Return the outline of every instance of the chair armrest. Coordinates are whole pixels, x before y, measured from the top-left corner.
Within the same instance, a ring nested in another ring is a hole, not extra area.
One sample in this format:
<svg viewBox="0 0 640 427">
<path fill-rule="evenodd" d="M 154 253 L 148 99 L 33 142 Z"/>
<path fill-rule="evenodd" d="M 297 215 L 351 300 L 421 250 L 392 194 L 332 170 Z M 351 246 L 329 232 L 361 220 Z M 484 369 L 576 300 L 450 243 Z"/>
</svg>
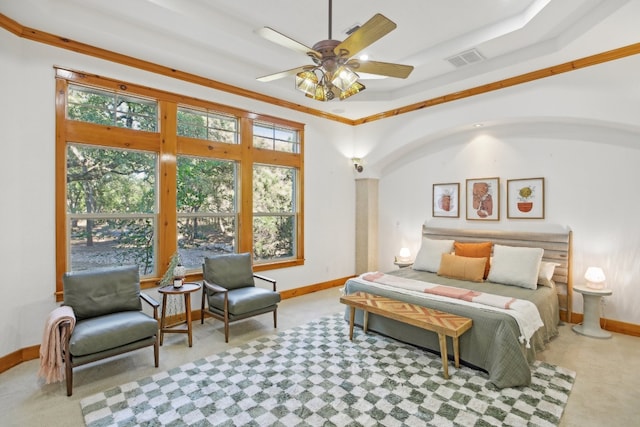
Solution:
<svg viewBox="0 0 640 427">
<path fill-rule="evenodd" d="M 159 306 L 159 302 L 147 294 L 145 293 L 140 293 L 140 298 L 152 307 L 153 307 L 154 316 L 154 319 L 157 319 L 157 310 Z"/>
<path fill-rule="evenodd" d="M 273 290 L 275 293 L 276 289 L 276 280 L 268 277 L 257 274 L 254 273 L 253 276 L 258 279 L 269 282 L 270 283 L 273 285 Z"/>
<path fill-rule="evenodd" d="M 225 293 L 229 290 L 206 280 L 203 280 L 203 283 L 204 287 L 212 291 L 212 292 L 221 293 Z"/>
</svg>

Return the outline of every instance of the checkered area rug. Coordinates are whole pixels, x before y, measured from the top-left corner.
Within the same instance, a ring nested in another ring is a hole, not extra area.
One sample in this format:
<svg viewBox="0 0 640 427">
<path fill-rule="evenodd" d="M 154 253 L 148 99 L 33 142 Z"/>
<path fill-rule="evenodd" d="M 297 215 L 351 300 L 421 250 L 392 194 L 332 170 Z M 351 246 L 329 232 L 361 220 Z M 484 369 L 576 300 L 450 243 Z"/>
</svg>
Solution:
<svg viewBox="0 0 640 427">
<path fill-rule="evenodd" d="M 87 427 L 144 425 L 149 426 L 411 426 L 424 425 L 447 426 L 553 426 L 558 424 L 573 385 L 576 373 L 538 361 L 532 366 L 533 380 L 530 387 L 499 389 L 489 383 L 487 374 L 465 367 L 449 366 L 450 380 L 444 380 L 439 356 L 373 333 L 365 335 L 357 328 L 352 343 L 348 338 L 348 326 L 342 314 L 336 314 L 276 335 L 264 337 L 237 348 L 87 397 L 80 402 Z"/>
</svg>

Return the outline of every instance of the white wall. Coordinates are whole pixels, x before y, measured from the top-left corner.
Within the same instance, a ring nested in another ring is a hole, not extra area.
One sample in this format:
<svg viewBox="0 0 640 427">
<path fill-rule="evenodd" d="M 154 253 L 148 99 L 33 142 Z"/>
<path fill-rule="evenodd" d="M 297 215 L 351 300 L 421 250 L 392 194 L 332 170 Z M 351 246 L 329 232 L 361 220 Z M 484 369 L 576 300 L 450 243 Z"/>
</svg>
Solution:
<svg viewBox="0 0 640 427">
<path fill-rule="evenodd" d="M 624 77 L 640 73 L 640 58 L 628 58 L 614 62 L 439 106 L 357 128 L 355 137 L 366 147 L 373 147 L 366 157 L 369 175 L 380 177 L 380 270 L 393 270 L 393 258 L 401 247 L 408 246 L 414 254 L 419 250 L 421 225 L 428 220 L 446 227 L 532 229 L 558 224 L 572 228 L 574 247 L 573 262 L 574 284 L 584 284 L 583 274 L 588 266 L 602 266 L 614 295 L 605 299 L 604 317 L 640 325 L 640 229 L 637 220 L 640 203 L 637 188 L 640 178 L 640 103 L 640 82 Z M 545 220 L 515 220 L 506 218 L 506 179 L 545 177 Z M 465 179 L 500 176 L 500 220 L 488 222 L 465 220 Z M 432 183 L 460 182 L 462 215 L 459 219 L 441 218 L 432 219 Z M 573 312 L 582 312 L 582 296 L 575 293 Z M 482 128 L 474 128 L 475 123 L 484 123 Z"/>
<path fill-rule="evenodd" d="M 0 91 L 3 95 L 0 105 L 0 125 L 3 137 L 2 144 L 3 166 L 0 170 L 0 228 L 0 258 L 2 274 L 4 309 L 0 311 L 0 357 L 41 342 L 44 324 L 48 314 L 55 306 L 55 219 L 54 204 L 55 92 L 54 65 L 74 69 L 199 98 L 305 123 L 305 265 L 270 271 L 268 275 L 278 280 L 278 289 L 284 290 L 327 281 L 353 274 L 355 262 L 355 205 L 355 188 L 353 167 L 347 159 L 352 156 L 353 127 L 179 81 L 20 39 L 0 29 Z"/>
</svg>

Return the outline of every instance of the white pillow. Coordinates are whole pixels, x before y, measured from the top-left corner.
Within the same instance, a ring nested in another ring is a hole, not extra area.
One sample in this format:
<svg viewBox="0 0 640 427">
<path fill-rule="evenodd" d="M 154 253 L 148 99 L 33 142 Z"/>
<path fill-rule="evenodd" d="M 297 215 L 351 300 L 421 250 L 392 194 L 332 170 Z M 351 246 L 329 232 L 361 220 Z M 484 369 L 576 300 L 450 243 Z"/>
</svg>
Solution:
<svg viewBox="0 0 640 427">
<path fill-rule="evenodd" d="M 421 247 L 417 254 L 412 268 L 416 270 L 420 270 L 432 272 L 437 272 L 439 269 L 442 256 L 443 253 L 451 253 L 453 249 L 454 240 L 446 240 L 430 239 L 423 236 Z"/>
<path fill-rule="evenodd" d="M 549 287 L 554 287 L 554 283 L 552 279 L 556 267 L 561 265 L 557 263 L 541 261 L 539 270 L 538 275 L 538 280 L 537 284 Z"/>
<path fill-rule="evenodd" d="M 493 258 L 488 277 L 489 281 L 536 290 L 540 265 L 544 250 L 539 248 L 514 247 L 498 245 L 494 245 Z"/>
</svg>

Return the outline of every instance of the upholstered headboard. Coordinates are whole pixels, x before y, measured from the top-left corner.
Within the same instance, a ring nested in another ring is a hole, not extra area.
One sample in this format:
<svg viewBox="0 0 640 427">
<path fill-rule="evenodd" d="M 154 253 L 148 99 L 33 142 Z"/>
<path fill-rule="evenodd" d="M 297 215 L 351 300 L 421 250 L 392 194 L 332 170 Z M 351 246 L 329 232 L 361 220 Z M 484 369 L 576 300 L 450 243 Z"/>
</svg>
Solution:
<svg viewBox="0 0 640 427">
<path fill-rule="evenodd" d="M 564 321 L 569 321 L 570 308 L 572 307 L 572 276 L 571 272 L 572 244 L 572 232 L 569 228 L 556 232 L 534 232 L 498 230 L 460 229 L 445 228 L 423 225 L 422 235 L 433 239 L 450 239 L 462 242 L 478 242 L 489 241 L 501 245 L 527 247 L 536 247 L 544 249 L 543 261 L 554 262 L 561 265 L 556 267 L 553 279 L 556 284 L 560 309 L 560 318 Z"/>
</svg>

